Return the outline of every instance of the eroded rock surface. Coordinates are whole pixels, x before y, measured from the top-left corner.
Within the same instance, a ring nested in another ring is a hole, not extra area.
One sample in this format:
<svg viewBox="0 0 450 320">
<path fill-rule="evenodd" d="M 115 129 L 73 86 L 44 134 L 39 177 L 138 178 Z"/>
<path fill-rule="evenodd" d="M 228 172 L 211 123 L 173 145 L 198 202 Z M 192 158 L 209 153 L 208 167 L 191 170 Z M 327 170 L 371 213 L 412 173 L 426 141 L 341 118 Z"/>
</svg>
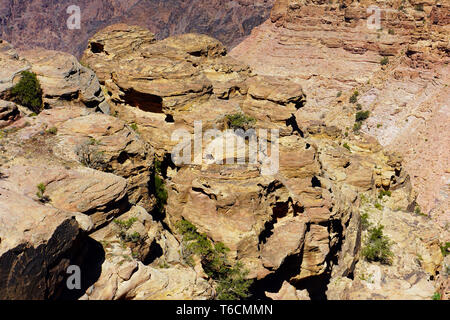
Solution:
<svg viewBox="0 0 450 320">
<path fill-rule="evenodd" d="M 327 118 L 312 118 L 307 115 L 308 99 L 298 81 L 270 74 L 256 74 L 251 68 L 239 62 L 237 54 L 232 59 L 217 41 L 208 37 L 189 34 L 156 42 L 149 33 L 142 41 L 136 41 L 136 33 L 146 34 L 141 28 L 117 24 L 101 31 L 92 38 L 83 56 L 83 63 L 101 74 L 100 81 L 108 93 L 107 97 L 114 113 L 127 122 L 135 123 L 140 136 L 151 145 L 162 159 L 168 192 L 168 201 L 164 221 L 172 232 L 176 232 L 175 223 L 181 219 L 189 220 L 215 242 L 222 242 L 231 249 L 230 255 L 243 262 L 259 285 L 278 274 L 279 290 L 285 280 L 297 289 L 308 289 L 312 298 L 324 298 L 327 278 L 352 277 L 361 259 L 360 249 L 363 244 L 360 216 L 360 194 L 364 193 L 375 198 L 381 188 L 399 191 L 405 201 L 398 210 L 414 221 L 418 218 L 406 209 L 414 205 L 415 197 L 408 175 L 402 166 L 402 159 L 398 154 L 384 151 L 381 145 L 370 135 L 351 133 Z M 235 160 L 244 158 L 242 151 L 227 151 L 222 154 L 214 153 L 215 148 L 221 148 L 231 139 L 241 139 L 233 133 L 222 131 L 200 151 L 193 150 L 190 165 L 175 164 L 170 161 L 171 153 L 180 141 L 171 139 L 172 133 L 181 128 L 188 136 L 186 143 L 193 142 L 195 120 L 202 120 L 202 129 L 228 130 L 227 115 L 241 112 L 255 118 L 255 129 L 279 129 L 279 169 L 276 173 L 264 174 L 264 157 L 252 164 L 238 165 Z M 324 292 L 318 292 L 307 283 L 324 282 Z M 429 269 L 420 274 L 420 281 L 428 282 L 432 274 Z M 424 287 L 423 295 L 432 295 L 432 286 Z M 409 227 L 404 226 L 397 234 L 410 233 Z M 439 268 L 443 261 L 433 260 L 432 265 Z M 234 165 L 222 165 L 228 160 L 233 160 Z M 408 267 L 395 269 L 402 274 Z M 93 50 L 100 42 L 102 50 Z M 288 267 L 293 271 L 280 275 Z M 122 43 L 129 43 L 130 50 Z M 394 228 L 389 224 L 386 229 Z"/>
<path fill-rule="evenodd" d="M 230 57 L 222 42 L 205 35 L 185 34 L 158 41 L 150 31 L 140 27 L 120 24 L 109 26 L 92 37 L 80 63 L 70 55 L 40 50 L 24 58 L 5 42 L 1 43 L 0 62 L 7 66 L 2 72 L 2 98 L 6 99 L 21 70 L 35 70 L 42 83 L 45 100 L 49 107 L 36 116 L 26 113 L 22 106 L 5 108 L 1 140 L 0 219 L 6 219 L 0 230 L 1 281 L 20 274 L 11 266 L 16 262 L 8 252 L 18 247 L 31 248 L 30 255 L 45 261 L 29 280 L 38 289 L 45 280 L 47 291 L 32 290 L 35 298 L 120 299 L 211 299 L 217 296 L 215 283 L 205 274 L 200 261 L 188 264 L 176 225 L 182 219 L 188 220 L 215 243 L 222 242 L 230 249 L 229 259 L 241 262 L 254 282 L 250 293 L 256 298 L 287 299 L 427 299 L 438 290 L 446 294 L 445 262 L 439 247 L 449 239 L 433 221 L 416 210 L 417 190 L 400 154 L 386 149 L 365 130 L 352 132 L 356 108 L 342 102 L 351 95 L 346 92 L 339 98 L 323 95 L 321 90 L 334 81 L 331 68 L 317 64 L 325 73 L 315 92 L 311 91 L 314 82 L 285 74 L 270 63 L 264 66 L 249 66 L 239 60 L 239 47 Z M 309 27 L 328 24 L 337 31 L 324 40 L 317 52 L 330 54 L 339 47 L 344 58 L 360 56 L 356 69 L 347 69 L 365 79 L 383 79 L 376 61 L 381 54 L 396 58 L 411 37 L 410 33 L 401 33 L 393 40 L 368 40 L 355 50 L 356 39 L 335 43 L 341 32 L 361 28 L 364 10 L 355 5 L 342 8 L 329 4 L 304 5 L 304 1 L 277 1 L 270 20 L 258 32 L 270 27 L 274 33 L 287 32 L 292 36 L 278 41 L 294 41 L 296 47 Z M 368 235 L 368 222 L 373 226 L 382 224 L 392 246 L 393 260 L 391 265 L 367 262 L 361 253 Z M 70 262 L 92 271 L 78 293 L 64 291 L 62 273 Z M 157 175 L 164 179 L 168 200 L 163 211 L 155 180 Z M 24 286 L 7 283 L 8 297 L 22 297 Z M 335 20 L 301 18 L 322 16 L 324 9 L 337 14 Z M 201 130 L 209 133 L 200 149 L 194 148 Z M 248 123 L 236 124 L 230 119 L 237 114 L 246 114 Z M 432 22 L 439 27 L 445 19 L 435 9 Z M 53 248 L 54 237 L 63 237 L 61 250 Z M 252 134 L 231 130 L 237 127 L 257 130 Z M 112 116 L 100 112 L 102 103 L 109 106 Z M 70 230 L 63 235 L 54 230 L 62 225 Z M 442 55 L 441 46 L 432 48 L 432 54 Z M 239 148 L 223 150 L 233 140 Z M 416 21 L 406 14 L 405 27 Z M 259 138 L 257 150 L 250 148 L 255 137 Z M 35 208 L 36 213 L 27 217 L 23 213 Z M 362 69 L 368 58 L 373 68 Z M 360 103 L 367 92 L 360 89 Z M 188 162 L 179 162 L 187 155 L 191 156 Z M 4 240 L 11 231 L 16 236 Z M 42 229 L 48 219 L 50 228 Z M 23 217 L 16 226 L 13 220 Z"/>
<path fill-rule="evenodd" d="M 448 192 L 449 142 L 448 129 L 448 104 L 450 91 L 448 87 L 449 61 L 449 7 L 447 3 L 411 1 L 407 2 L 387 1 L 382 4 L 374 1 L 350 1 L 332 2 L 297 0 L 280 0 L 275 2 L 270 19 L 252 31 L 249 37 L 232 50 L 230 55 L 247 63 L 259 74 L 285 76 L 300 84 L 308 97 L 306 106 L 297 113 L 300 128 L 307 121 L 327 121 L 347 131 L 353 127 L 355 108 L 371 111 L 370 117 L 362 126 L 362 130 L 376 137 L 386 149 L 399 152 L 404 158 L 404 166 L 410 174 L 413 186 L 420 191 L 417 200 L 423 211 L 430 215 L 444 227 L 449 223 L 448 209 L 450 196 Z M 374 25 L 375 10 L 368 9 L 372 6 L 376 6 L 380 15 L 380 27 Z M 356 89 L 359 93 L 358 100 L 359 106 L 347 102 Z M 387 65 L 381 65 L 382 58 L 386 59 Z"/>
</svg>

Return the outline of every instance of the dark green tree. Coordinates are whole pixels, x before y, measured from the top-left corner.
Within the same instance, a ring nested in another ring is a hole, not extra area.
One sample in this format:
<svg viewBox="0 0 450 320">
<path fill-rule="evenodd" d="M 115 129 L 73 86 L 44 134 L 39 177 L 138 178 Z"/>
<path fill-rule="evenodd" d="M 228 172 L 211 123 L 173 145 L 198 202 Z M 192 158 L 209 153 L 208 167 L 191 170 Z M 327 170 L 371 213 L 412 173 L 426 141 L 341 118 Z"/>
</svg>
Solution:
<svg viewBox="0 0 450 320">
<path fill-rule="evenodd" d="M 35 113 L 39 113 L 42 109 L 43 105 L 42 96 L 42 90 L 39 81 L 34 73 L 27 71 L 23 71 L 21 74 L 21 78 L 19 82 L 13 87 L 11 93 L 13 97 L 15 102 L 21 105 L 26 107 Z"/>
</svg>

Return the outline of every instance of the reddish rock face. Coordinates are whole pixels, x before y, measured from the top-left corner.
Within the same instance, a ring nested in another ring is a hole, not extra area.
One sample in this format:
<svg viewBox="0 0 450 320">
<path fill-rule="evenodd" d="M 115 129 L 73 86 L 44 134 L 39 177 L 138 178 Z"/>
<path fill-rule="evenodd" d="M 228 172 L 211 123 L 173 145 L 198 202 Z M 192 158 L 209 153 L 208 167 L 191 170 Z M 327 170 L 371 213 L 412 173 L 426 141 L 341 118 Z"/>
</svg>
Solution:
<svg viewBox="0 0 450 320">
<path fill-rule="evenodd" d="M 191 32 L 208 34 L 220 40 L 229 47 L 235 46 L 247 36 L 253 28 L 267 19 L 274 0 L 154 0 L 85 0 L 74 2 L 70 0 L 55 1 L 51 2 L 44 0 L 22 1 L 4 0 L 0 7 L 0 38 L 7 40 L 17 48 L 27 49 L 37 47 L 60 50 L 79 55 L 85 47 L 88 39 L 98 30 L 110 24 L 123 22 L 148 28 L 160 38 L 164 38 L 170 35 Z M 81 10 L 81 30 L 68 30 L 67 21 L 70 16 L 66 9 L 75 3 Z"/>
<path fill-rule="evenodd" d="M 307 104 L 297 112 L 296 116 L 300 129 L 315 121 L 323 121 L 347 130 L 354 126 L 355 114 L 360 109 L 370 111 L 370 116 L 362 127 L 362 131 L 376 137 L 385 148 L 399 152 L 405 158 L 405 167 L 411 175 L 413 186 L 418 192 L 417 202 L 424 211 L 443 226 L 449 223 L 448 209 L 450 196 L 448 187 L 450 158 L 448 152 L 450 139 L 447 128 L 449 123 L 449 38 L 450 8 L 447 2 L 423 2 L 423 10 L 416 9 L 414 1 L 401 6 L 399 1 L 390 0 L 380 4 L 370 0 L 358 1 L 276 0 L 269 19 L 253 30 L 250 36 L 232 50 L 230 56 L 245 62 L 259 74 L 269 76 L 285 76 L 301 85 L 307 97 Z M 366 11 L 371 5 L 380 6 L 380 29 L 368 28 L 370 13 Z M 359 94 L 357 102 L 350 104 L 349 99 L 356 89 Z M 388 64 L 382 66 L 383 57 Z"/>
</svg>

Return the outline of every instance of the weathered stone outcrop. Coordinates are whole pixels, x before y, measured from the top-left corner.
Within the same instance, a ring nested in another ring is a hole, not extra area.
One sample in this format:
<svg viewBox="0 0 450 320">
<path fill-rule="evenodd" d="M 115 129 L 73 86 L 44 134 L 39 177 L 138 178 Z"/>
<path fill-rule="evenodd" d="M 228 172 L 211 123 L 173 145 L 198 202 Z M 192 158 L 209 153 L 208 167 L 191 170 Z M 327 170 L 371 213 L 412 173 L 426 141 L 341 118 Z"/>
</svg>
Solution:
<svg viewBox="0 0 450 320">
<path fill-rule="evenodd" d="M 214 291 L 210 284 L 181 260 L 179 241 L 150 216 L 154 203 L 151 177 L 154 170 L 154 150 L 123 120 L 94 111 L 78 101 L 78 96 L 62 94 L 53 101 L 52 109 L 45 109 L 38 115 L 31 115 L 21 106 L 3 100 L 5 127 L 1 132 L 0 185 L 0 277 L 2 299 L 36 299 L 79 298 L 86 294 L 85 299 L 164 299 L 212 298 Z M 43 66 L 37 72 L 42 81 L 44 93 L 54 89 L 55 97 L 65 90 L 88 90 L 81 78 L 65 79 L 63 68 L 51 63 L 45 66 L 31 59 L 34 65 Z M 71 265 L 81 266 L 82 290 L 71 291 L 66 288 L 67 268 Z M 68 62 L 70 66 L 80 66 L 76 59 L 51 51 L 55 61 Z M 123 283 L 117 282 L 117 296 L 106 293 L 115 284 L 109 273 L 118 274 Z M 115 221 L 133 221 L 126 233 Z M 13 58 L 22 61 L 18 55 Z"/>
<path fill-rule="evenodd" d="M 216 297 L 215 285 L 202 269 L 202 261 L 187 262 L 176 224 L 182 219 L 188 220 L 215 243 L 222 242 L 230 248 L 229 259 L 242 262 L 248 278 L 255 280 L 251 294 L 276 299 L 350 299 L 427 298 L 442 284 L 443 259 L 439 246 L 447 238 L 433 222 L 415 210 L 417 197 L 400 155 L 385 149 L 369 134 L 352 129 L 357 105 L 343 103 L 350 93 L 331 98 L 311 90 L 314 85 L 336 85 L 330 65 L 302 63 L 303 68 L 323 68 L 323 82 L 314 83 L 315 71 L 304 77 L 288 77 L 273 62 L 253 68 L 226 54 L 226 49 L 219 41 L 204 35 L 188 34 L 157 41 L 151 31 L 119 23 L 100 31 L 91 39 L 83 56 L 83 68 L 71 57 L 47 51 L 23 60 L 6 45 L 4 57 L 14 62 L 4 78 L 9 79 L 23 63 L 37 72 L 43 84 L 45 99 L 53 108 L 17 121 L 6 112 L 7 125 L 2 143 L 0 190 L 17 195 L 38 206 L 61 212 L 77 222 L 82 234 L 81 255 L 67 239 L 67 256 L 97 257 L 95 274 L 75 296 L 82 299 L 208 299 Z M 351 31 L 359 35 L 366 14 L 362 7 L 350 1 L 346 8 L 320 1 L 277 1 L 272 17 L 261 30 L 269 26 L 274 34 L 287 32 L 286 38 L 277 36 L 282 55 L 287 44 L 306 50 L 305 44 L 317 49 L 317 58 L 338 49 L 344 60 L 359 57 L 346 76 L 370 77 L 375 86 L 384 83 L 383 72 L 392 71 L 390 66 L 380 69 L 375 63 L 379 56 L 392 56 L 396 63 L 425 63 L 430 56 L 437 64 L 446 44 L 425 50 L 423 45 L 415 46 L 408 32 L 399 32 L 399 37 L 363 39 L 339 36 L 341 32 Z M 391 266 L 367 262 L 360 252 L 367 240 L 369 222 L 372 226 L 380 224 L 391 241 L 393 256 Z M 114 116 L 98 113 L 88 105 L 97 98 L 97 84 Z M 423 14 L 401 16 L 402 31 L 411 27 Z M 358 101 L 366 106 L 368 90 L 360 88 Z M 48 58 L 53 56 L 65 66 L 57 72 Z M 164 208 L 160 208 L 166 199 L 156 176 L 163 178 L 168 197 Z M 406 42 L 411 44 L 406 60 L 398 57 Z M 210 133 L 199 149 L 198 133 Z M 320 44 L 301 38 L 319 34 Z M 327 35 L 314 27 L 324 26 L 334 29 Z M 50 283 L 57 298 L 60 280 Z M 324 12 L 334 12 L 331 20 L 323 19 Z M 243 134 L 235 128 L 254 129 Z M 436 12 L 433 24 L 443 19 Z M 92 245 L 102 254 L 92 255 Z M 61 79 L 62 86 L 55 86 L 54 79 Z M 237 148 L 224 149 L 232 141 Z M 234 121 L 230 115 L 245 114 Z M 98 74 L 99 82 L 92 74 L 88 67 Z M 361 70 L 369 62 L 370 70 Z M 28 233 L 22 229 L 19 238 Z"/>
<path fill-rule="evenodd" d="M 0 128 L 6 127 L 7 126 L 11 124 L 20 117 L 20 112 L 18 108 L 14 103 L 2 100 L 0 100 Z"/>
<path fill-rule="evenodd" d="M 300 128 L 309 123 L 324 121 L 349 132 L 353 126 L 355 112 L 361 109 L 370 111 L 370 117 L 362 126 L 362 130 L 377 138 L 385 148 L 399 152 L 404 158 L 404 166 L 411 175 L 412 184 L 416 190 L 420 190 L 417 200 L 423 211 L 432 216 L 443 227 L 450 221 L 446 209 L 449 205 L 448 183 L 449 149 L 448 125 L 449 75 L 449 5 L 443 2 L 422 1 L 398 2 L 351 1 L 337 2 L 299 0 L 277 0 L 274 5 L 270 19 L 252 31 L 251 35 L 234 49 L 230 55 L 247 63 L 259 74 L 271 76 L 285 76 L 300 84 L 308 97 L 306 105 L 296 113 Z M 357 104 L 348 104 L 349 99 L 356 89 L 359 93 Z M 378 28 L 375 24 L 378 12 L 380 19 Z M 381 65 L 382 58 L 386 58 L 387 65 Z"/>
<path fill-rule="evenodd" d="M 359 212 L 359 194 L 363 192 L 374 196 L 380 188 L 396 190 L 405 196 L 404 211 L 414 200 L 407 175 L 396 155 L 385 152 L 377 141 L 369 136 L 350 133 L 325 118 L 311 118 L 306 114 L 307 100 L 300 83 L 279 76 L 255 75 L 250 68 L 227 56 L 221 44 L 208 37 L 191 34 L 155 42 L 150 35 L 147 42 L 135 43 L 135 33 L 144 33 L 140 28 L 118 25 L 109 27 L 93 37 L 83 57 L 84 63 L 103 74 L 99 79 L 109 93 L 107 98 L 118 117 L 135 123 L 142 138 L 155 148 L 155 152 L 163 159 L 163 173 L 168 191 L 168 201 L 164 221 L 172 232 L 176 232 L 175 223 L 181 219 L 188 220 L 215 242 L 222 242 L 231 249 L 230 255 L 243 262 L 250 271 L 249 277 L 261 281 L 275 274 L 297 288 L 305 288 L 309 280 L 320 281 L 338 274 L 345 277 L 353 275 L 359 260 L 362 240 Z M 213 151 L 233 139 L 242 139 L 230 132 L 219 132 L 213 141 L 208 141 L 200 153 L 193 152 L 190 164 L 175 164 L 170 161 L 171 152 L 178 141 L 171 141 L 172 132 L 183 128 L 188 136 L 186 143 L 193 142 L 194 121 L 202 120 L 203 129 L 229 129 L 225 116 L 242 112 L 253 117 L 255 129 L 280 129 L 278 173 L 264 175 L 264 157 L 253 164 L 237 165 L 236 160 L 246 156 L 241 151 L 227 151 L 220 155 Z M 91 49 L 99 42 L 103 42 L 108 53 Z M 295 273 L 281 275 L 277 272 L 287 267 L 286 262 Z M 133 49 L 128 50 L 119 43 L 133 43 Z M 313 298 L 324 295 L 310 288 Z M 233 160 L 234 165 L 223 165 L 227 160 Z M 435 260 L 432 265 L 437 266 L 442 262 Z M 425 279 L 428 273 L 423 273 L 420 279 Z"/>
<path fill-rule="evenodd" d="M 0 285 L 2 289 L 0 293 L 0 299 L 4 300 L 41 299 L 46 299 L 58 296 L 67 268 L 80 246 L 80 228 L 74 217 L 68 212 L 43 205 L 28 197 L 7 188 L 2 182 L 0 189 Z"/>
<path fill-rule="evenodd" d="M 214 293 L 211 285 L 191 268 L 182 264 L 181 248 L 177 240 L 163 228 L 161 224 L 154 221 L 151 216 L 143 208 L 133 207 L 130 211 L 120 217 L 121 221 L 126 221 L 130 219 L 136 219 L 131 228 L 126 231 L 127 235 L 139 234 L 139 240 L 134 243 L 128 243 L 124 245 L 124 241 L 120 236 L 120 226 L 111 224 L 93 233 L 92 237 L 103 244 L 106 254 L 106 260 L 102 267 L 102 272 L 98 280 L 92 287 L 88 288 L 81 300 L 112 300 L 117 299 L 160 300 L 181 299 L 185 300 L 196 299 L 210 299 Z M 135 261 L 136 257 L 141 261 Z"/>
<path fill-rule="evenodd" d="M 39 80 L 43 95 L 44 108 L 51 108 L 57 106 L 70 106 L 79 105 L 98 109 L 105 113 L 109 113 L 109 106 L 106 102 L 96 75 L 91 70 L 84 67 L 79 63 L 75 57 L 69 54 L 54 51 L 39 49 L 27 50 L 19 55 L 12 46 L 1 39 L 0 61 L 2 69 L 0 84 L 0 96 L 7 100 L 13 99 L 10 92 L 13 86 L 20 80 L 21 74 L 24 71 L 34 72 Z"/>
<path fill-rule="evenodd" d="M 306 290 L 296 290 L 296 288 L 288 283 L 289 282 L 285 281 L 282 286 L 279 292 L 275 293 L 266 292 L 266 296 L 272 299 L 273 300 L 310 300 L 308 293 Z"/>
<path fill-rule="evenodd" d="M 75 103 L 81 103 L 88 107 L 97 108 L 105 113 L 109 113 L 109 107 L 105 99 L 96 75 L 91 70 L 84 67 L 80 64 L 74 56 L 55 51 L 39 49 L 23 51 L 20 55 L 25 58 L 31 65 L 30 71 L 36 73 L 43 92 L 43 100 L 45 108 L 50 108 L 56 106 L 72 105 Z"/>
</svg>

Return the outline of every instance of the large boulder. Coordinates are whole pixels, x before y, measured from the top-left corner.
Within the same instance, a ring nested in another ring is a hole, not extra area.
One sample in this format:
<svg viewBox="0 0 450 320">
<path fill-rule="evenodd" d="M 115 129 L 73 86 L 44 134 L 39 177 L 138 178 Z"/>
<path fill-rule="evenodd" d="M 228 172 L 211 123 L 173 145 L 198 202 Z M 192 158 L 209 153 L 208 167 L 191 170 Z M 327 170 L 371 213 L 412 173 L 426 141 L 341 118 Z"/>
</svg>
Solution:
<svg viewBox="0 0 450 320">
<path fill-rule="evenodd" d="M 58 297 L 64 285 L 63 281 L 68 267 L 79 253 L 81 238 L 80 228 L 74 216 L 66 211 L 44 205 L 24 195 L 11 190 L 3 185 L 0 188 L 0 287 L 0 300 L 16 300 L 29 299 L 38 300 Z"/>
<path fill-rule="evenodd" d="M 21 54 L 31 65 L 31 71 L 37 74 L 43 93 L 43 97 L 44 107 L 48 108 L 65 105 L 82 104 L 88 107 L 97 108 L 105 113 L 109 113 L 109 107 L 105 99 L 96 75 L 93 71 L 81 65 L 75 57 L 69 54 L 55 51 L 40 49 L 35 49 L 22 52 Z"/>
</svg>

